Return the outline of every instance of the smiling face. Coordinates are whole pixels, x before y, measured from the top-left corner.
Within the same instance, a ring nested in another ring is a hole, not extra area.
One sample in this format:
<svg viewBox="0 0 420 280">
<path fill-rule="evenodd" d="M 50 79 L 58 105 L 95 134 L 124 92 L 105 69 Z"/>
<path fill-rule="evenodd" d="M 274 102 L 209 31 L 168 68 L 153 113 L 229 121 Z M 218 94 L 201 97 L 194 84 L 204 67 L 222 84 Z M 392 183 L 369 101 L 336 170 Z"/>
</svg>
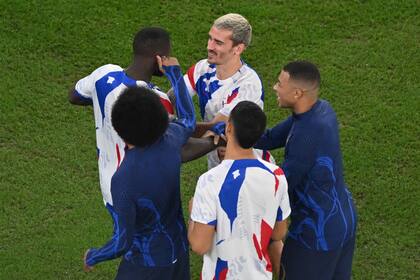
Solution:
<svg viewBox="0 0 420 280">
<path fill-rule="evenodd" d="M 289 73 L 284 71 L 281 71 L 281 72 L 276 83 L 273 88 L 276 92 L 277 96 L 277 99 L 279 107 L 286 108 L 293 108 L 298 99 L 297 89 L 293 83 L 293 81 L 291 81 Z"/>
<path fill-rule="evenodd" d="M 241 53 L 241 44 L 234 46 L 232 39 L 232 31 L 227 30 L 223 29 L 218 29 L 213 26 L 209 32 L 209 36 L 207 45 L 208 57 L 208 62 L 211 64 L 221 65 L 226 64 L 230 61 L 237 55 Z"/>
</svg>

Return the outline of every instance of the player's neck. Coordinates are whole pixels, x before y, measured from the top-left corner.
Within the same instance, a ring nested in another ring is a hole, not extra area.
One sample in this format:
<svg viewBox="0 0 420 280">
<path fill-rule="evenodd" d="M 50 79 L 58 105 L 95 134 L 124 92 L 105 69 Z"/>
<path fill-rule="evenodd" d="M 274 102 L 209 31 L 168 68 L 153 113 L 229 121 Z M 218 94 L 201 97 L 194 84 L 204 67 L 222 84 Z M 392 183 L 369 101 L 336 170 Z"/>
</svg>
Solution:
<svg viewBox="0 0 420 280">
<path fill-rule="evenodd" d="M 242 67 L 242 63 L 239 56 L 238 56 L 229 61 L 225 64 L 216 65 L 216 75 L 219 80 L 224 80 L 231 77 L 232 76 Z"/>
<path fill-rule="evenodd" d="M 252 148 L 250 149 L 244 149 L 242 148 L 238 145 L 233 143 L 229 144 L 229 141 L 227 144 L 225 156 L 225 159 L 235 160 L 242 159 L 254 159 L 256 158 Z"/>
<path fill-rule="evenodd" d="M 135 80 L 139 80 L 147 82 L 150 82 L 152 78 L 154 65 L 149 65 L 148 67 L 148 63 L 140 63 L 136 61 L 132 61 L 134 62 L 128 66 L 125 70 L 126 74 L 130 77 Z"/>
<path fill-rule="evenodd" d="M 312 109 L 312 108 L 317 101 L 319 99 L 315 98 L 308 98 L 304 100 L 303 100 L 295 105 L 292 110 L 293 110 L 293 113 L 297 114 L 301 114 L 306 112 Z"/>
</svg>

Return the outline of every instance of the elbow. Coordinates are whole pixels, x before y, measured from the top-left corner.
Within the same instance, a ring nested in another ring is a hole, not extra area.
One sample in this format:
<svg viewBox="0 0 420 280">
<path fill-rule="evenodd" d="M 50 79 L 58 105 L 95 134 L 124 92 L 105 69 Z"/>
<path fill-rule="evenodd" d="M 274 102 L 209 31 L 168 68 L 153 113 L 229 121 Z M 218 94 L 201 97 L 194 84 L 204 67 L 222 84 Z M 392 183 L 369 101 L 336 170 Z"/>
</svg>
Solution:
<svg viewBox="0 0 420 280">
<path fill-rule="evenodd" d="M 201 256 L 205 254 L 210 250 L 210 246 L 207 246 L 206 244 L 199 242 L 193 238 L 189 237 L 189 241 L 190 245 L 192 251 Z"/>
<path fill-rule="evenodd" d="M 73 89 L 69 91 L 68 96 L 68 100 L 70 104 L 77 105 L 78 103 L 78 99 L 75 95 L 74 93 L 74 89 Z"/>
<path fill-rule="evenodd" d="M 210 248 L 205 248 L 207 247 L 198 244 L 194 244 L 190 243 L 192 251 L 201 256 L 202 256 L 208 252 Z"/>
<path fill-rule="evenodd" d="M 122 247 L 120 251 L 120 255 L 124 255 L 125 254 L 130 250 L 131 246 L 130 244 L 130 247 L 127 243 L 126 245 Z"/>
<path fill-rule="evenodd" d="M 114 255 L 115 258 L 119 257 L 123 255 L 129 251 L 132 245 L 132 242 L 130 242 L 127 240 L 121 244 L 117 250 Z"/>
<path fill-rule="evenodd" d="M 68 99 L 69 103 L 75 105 L 79 105 L 84 106 L 91 105 L 93 104 L 91 99 L 80 97 L 77 93 L 75 89 L 72 90 L 71 89 L 68 95 Z"/>
</svg>

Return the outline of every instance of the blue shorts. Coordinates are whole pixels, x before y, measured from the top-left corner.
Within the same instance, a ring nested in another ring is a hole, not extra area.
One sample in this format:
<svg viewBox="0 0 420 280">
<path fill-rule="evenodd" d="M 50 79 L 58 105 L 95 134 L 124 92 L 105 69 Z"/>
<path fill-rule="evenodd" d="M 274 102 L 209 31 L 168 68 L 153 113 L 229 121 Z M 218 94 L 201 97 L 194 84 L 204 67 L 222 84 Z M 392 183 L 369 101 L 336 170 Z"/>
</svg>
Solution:
<svg viewBox="0 0 420 280">
<path fill-rule="evenodd" d="M 355 245 L 355 237 L 346 242 L 343 247 L 336 250 L 328 251 L 321 251 L 311 250 L 305 247 L 300 243 L 289 237 L 285 241 L 281 260 L 282 266 L 282 272 L 279 279 L 294 280 L 318 280 L 328 280 L 332 279 L 337 280 L 347 280 L 351 279 L 351 274 L 352 262 Z"/>
<path fill-rule="evenodd" d="M 127 261 L 123 257 L 121 262 L 115 280 L 154 280 L 169 279 L 190 280 L 189 254 L 188 250 L 180 255 L 175 263 L 169 266 L 163 267 L 142 267 Z"/>
</svg>

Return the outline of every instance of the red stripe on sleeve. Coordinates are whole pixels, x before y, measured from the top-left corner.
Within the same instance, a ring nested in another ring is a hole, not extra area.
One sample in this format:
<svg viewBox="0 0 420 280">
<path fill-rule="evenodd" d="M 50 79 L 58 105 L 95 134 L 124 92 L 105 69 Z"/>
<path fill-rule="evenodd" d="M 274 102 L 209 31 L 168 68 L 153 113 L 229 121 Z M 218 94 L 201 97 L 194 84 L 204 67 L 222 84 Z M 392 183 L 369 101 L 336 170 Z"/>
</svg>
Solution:
<svg viewBox="0 0 420 280">
<path fill-rule="evenodd" d="M 196 90 L 195 81 L 194 83 L 194 78 L 195 64 L 192 66 L 191 66 L 187 72 L 188 77 L 191 87 L 195 90 Z"/>
<path fill-rule="evenodd" d="M 160 100 L 162 104 L 165 108 L 168 113 L 169 114 L 173 115 L 174 114 L 174 110 L 172 105 L 170 101 L 163 98 L 160 98 Z"/>
</svg>

